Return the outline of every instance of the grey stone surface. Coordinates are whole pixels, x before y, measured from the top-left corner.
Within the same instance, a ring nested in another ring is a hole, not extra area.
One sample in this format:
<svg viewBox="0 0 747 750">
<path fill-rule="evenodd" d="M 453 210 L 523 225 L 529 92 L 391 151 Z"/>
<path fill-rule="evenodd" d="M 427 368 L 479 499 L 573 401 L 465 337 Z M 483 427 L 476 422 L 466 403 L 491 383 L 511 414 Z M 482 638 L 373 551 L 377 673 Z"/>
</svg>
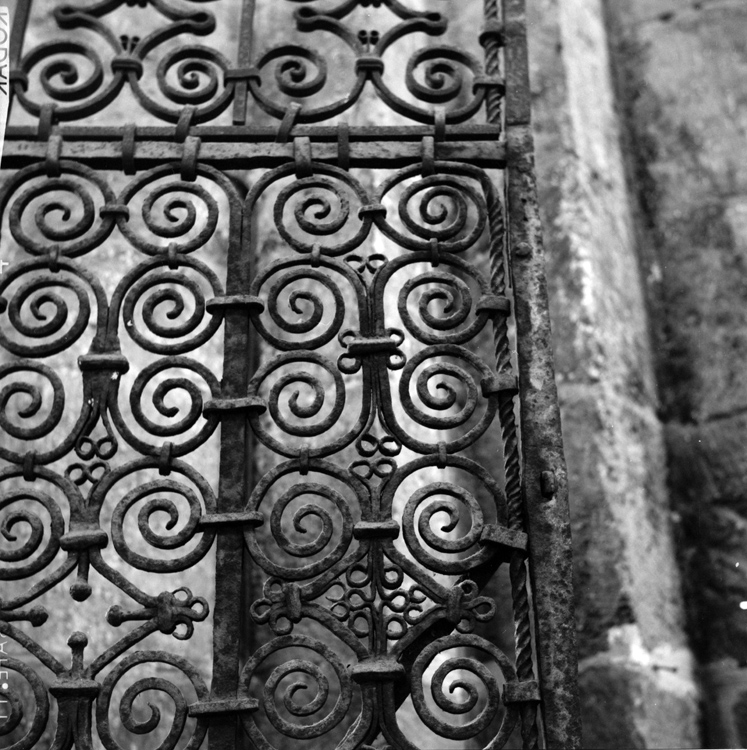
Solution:
<svg viewBox="0 0 747 750">
<path fill-rule="evenodd" d="M 745 135 L 747 131 L 747 98 L 744 94 L 747 53 L 744 36 L 747 11 L 743 3 L 716 0 L 683 4 L 664 16 L 652 17 L 646 2 L 607 3 L 614 32 L 622 103 L 630 128 L 632 188 L 640 207 L 647 292 L 652 313 L 654 350 L 666 430 L 670 492 L 679 522 L 678 545 L 685 579 L 689 629 L 698 659 L 706 663 L 747 661 L 747 614 L 740 606 L 747 598 L 747 581 L 741 568 L 747 558 L 744 437 L 747 384 L 743 374 L 747 363 L 745 253 L 747 249 Z M 706 737 L 709 746 L 722 746 L 723 729 L 710 724 Z M 710 705 L 720 701 L 718 688 L 703 692 Z"/>
<path fill-rule="evenodd" d="M 683 696 L 669 686 L 663 688 L 661 679 L 653 679 L 648 671 L 617 663 L 598 664 L 582 672 L 580 678 L 583 712 L 583 747 L 628 750 L 634 748 L 690 748 L 700 747 L 697 737 L 697 718 L 692 709 L 692 702 L 688 695 Z"/>
<path fill-rule="evenodd" d="M 576 598 L 585 747 L 698 747 L 697 693 L 683 627 L 681 584 L 675 558 L 665 476 L 666 462 L 649 334 L 649 323 L 637 254 L 639 238 L 621 145 L 624 133 L 609 58 L 605 8 L 599 0 L 572 2 L 548 0 L 531 4 L 534 111 L 538 173 L 545 230 L 558 379 L 569 480 L 574 538 Z M 664 655 L 676 665 L 676 679 L 657 666 Z"/>
</svg>

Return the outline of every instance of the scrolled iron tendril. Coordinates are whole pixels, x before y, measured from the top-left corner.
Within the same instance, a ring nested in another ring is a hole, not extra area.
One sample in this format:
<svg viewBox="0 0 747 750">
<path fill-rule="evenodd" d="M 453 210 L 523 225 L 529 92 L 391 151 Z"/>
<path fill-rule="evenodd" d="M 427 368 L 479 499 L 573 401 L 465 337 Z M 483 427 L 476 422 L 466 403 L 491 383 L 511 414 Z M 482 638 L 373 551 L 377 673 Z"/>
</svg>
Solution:
<svg viewBox="0 0 747 750">
<path fill-rule="evenodd" d="M 212 48 L 196 45 L 176 48 L 160 60 L 157 70 L 157 78 L 160 89 L 168 99 L 176 103 L 198 105 L 209 101 L 216 96 L 220 84 L 217 69 L 224 73 L 228 68 L 228 61 Z M 180 87 L 173 86 L 168 80 L 170 69 L 176 66 L 176 78 Z"/>
<path fill-rule="evenodd" d="M 351 219 L 350 197 L 345 192 L 350 191 L 359 202 L 361 207 L 368 204 L 367 194 L 360 184 L 346 172 L 330 165 L 314 164 L 315 175 L 296 180 L 283 188 L 278 195 L 274 207 L 274 219 L 276 227 L 285 241 L 298 252 L 309 254 L 316 251 L 325 256 L 338 256 L 349 252 L 360 246 L 367 236 L 371 225 L 371 217 L 366 214 L 355 220 Z M 299 230 L 312 237 L 311 241 L 294 236 L 287 223 L 286 210 L 293 198 L 300 195 L 292 209 L 292 215 Z M 344 234 L 335 244 L 321 244 L 317 238 L 331 236 L 338 233 Z M 286 170 L 278 171 L 279 177 Z"/>
<path fill-rule="evenodd" d="M 156 690 L 169 696 L 174 705 L 174 714 L 168 733 L 159 746 L 159 750 L 173 750 L 182 739 L 187 723 L 188 704 L 185 695 L 177 685 L 163 677 L 148 677 L 139 679 L 126 689 L 119 705 L 119 719 L 123 727 L 133 734 L 142 735 L 152 733 L 161 724 L 162 714 L 158 707 L 149 702 L 150 716 L 141 722 L 133 717 L 134 704 L 138 697 L 147 691 Z M 123 750 L 112 734 L 108 717 L 114 688 L 126 673 L 139 665 L 159 663 L 174 667 L 186 677 L 201 701 L 208 700 L 209 691 L 195 667 L 185 659 L 160 651 L 141 651 L 132 654 L 121 661 L 107 676 L 103 683 L 96 707 L 96 716 L 100 739 L 107 750 Z M 202 745 L 207 729 L 207 722 L 198 718 L 192 734 L 185 746 L 185 750 L 196 750 Z"/>
<path fill-rule="evenodd" d="M 151 394 L 154 409 L 169 423 L 159 424 L 144 413 L 142 403 L 146 387 L 150 381 L 170 369 L 181 369 L 194 373 L 205 382 L 212 397 L 219 397 L 220 385 L 215 375 L 208 367 L 193 359 L 181 356 L 170 356 L 151 363 L 141 370 L 130 390 L 130 411 L 139 427 L 150 435 L 161 438 L 185 435 L 184 442 L 172 444 L 172 455 L 184 455 L 205 442 L 217 427 L 219 417 L 213 413 L 203 414 L 204 400 L 202 389 L 195 378 L 172 375 L 159 381 Z M 111 414 L 117 429 L 127 442 L 142 453 L 149 455 L 159 454 L 161 443 L 155 444 L 142 439 L 134 434 L 124 419 L 119 403 L 111 405 Z M 174 391 L 183 391 L 188 397 L 188 407 L 181 417 L 177 418 L 184 409 L 183 398 L 177 401 L 178 405 L 169 406 L 165 399 Z M 204 415 L 204 424 L 189 434 Z"/>
<path fill-rule="evenodd" d="M 283 680 L 293 675 L 305 675 L 313 679 L 316 689 L 314 696 L 302 705 L 294 700 L 300 691 L 310 689 L 306 683 L 296 680 L 285 687 L 282 698 L 283 706 L 291 716 L 301 718 L 313 716 L 323 709 L 330 693 L 329 680 L 315 661 L 296 658 L 285 661 L 273 670 L 263 687 L 263 705 L 267 716 L 273 727 L 287 737 L 295 739 L 309 739 L 322 736 L 339 724 L 346 716 L 352 699 L 353 685 L 348 671 L 335 650 L 321 641 L 307 636 L 292 634 L 278 637 L 258 649 L 246 664 L 242 672 L 241 681 L 245 690 L 249 691 L 249 684 L 253 675 L 261 663 L 274 654 L 289 648 L 303 648 L 312 652 L 316 661 L 321 657 L 334 673 L 339 684 L 339 692 L 335 704 L 327 715 L 310 724 L 290 721 L 281 716 L 277 707 L 276 691 Z M 256 724 L 242 717 L 246 729 L 252 739 L 264 746 L 269 746 Z"/>
<path fill-rule="evenodd" d="M 65 392 L 61 378 L 48 366 L 28 360 L 22 360 L 0 366 L 0 380 L 8 376 L 24 373 L 26 379 L 12 381 L 0 389 L 0 428 L 13 437 L 20 440 L 36 440 L 52 432 L 59 423 L 63 413 L 65 401 Z M 31 382 L 27 379 L 30 373 L 36 373 L 43 377 L 52 387 L 52 398 L 48 399 L 47 414 L 38 424 L 25 426 L 14 424 L 8 416 L 8 408 L 15 398 L 26 396 L 27 403 L 17 409 L 17 415 L 20 419 L 29 420 L 38 415 L 45 401 L 42 387 Z M 1 456 L 4 449 L 0 449 Z"/>
<path fill-rule="evenodd" d="M 304 580 L 320 574 L 342 558 L 351 543 L 353 520 L 347 500 L 333 488 L 319 483 L 306 481 L 299 483 L 290 488 L 274 501 L 270 515 L 270 527 L 274 539 L 283 553 L 299 559 L 312 558 L 323 553 L 322 558 L 309 561 L 297 566 L 283 565 L 273 562 L 261 547 L 252 543 L 251 548 L 255 561 L 269 574 L 285 580 Z M 293 529 L 297 535 L 308 535 L 308 520 L 315 519 L 321 527 L 314 538 L 306 542 L 295 541 L 289 538 L 283 528 L 283 517 L 292 502 L 305 498 L 317 498 L 316 502 L 306 502 L 293 510 Z M 331 504 L 340 520 L 336 524 L 329 511 L 318 500 L 322 499 Z M 335 529 L 339 530 L 339 539 L 332 544 Z"/>
<path fill-rule="evenodd" d="M 112 514 L 111 525 L 114 546 L 121 558 L 134 567 L 143 570 L 162 573 L 184 570 L 195 564 L 205 556 L 213 541 L 213 533 L 203 533 L 197 545 L 191 550 L 176 558 L 167 560 L 148 557 L 139 552 L 127 542 L 124 531 L 125 517 L 130 509 L 138 502 L 145 501 L 138 511 L 138 528 L 143 539 L 153 547 L 163 550 L 174 550 L 185 546 L 198 532 L 198 524 L 203 514 L 203 505 L 195 492 L 187 484 L 168 477 L 159 477 L 158 479 L 141 485 L 130 491 L 118 502 Z M 168 520 L 165 525 L 166 530 L 171 531 L 178 525 L 182 526 L 174 534 L 164 534 L 153 529 L 154 516 L 158 513 L 166 513 Z M 181 497 L 186 503 L 188 511 L 186 518 L 173 496 Z M 203 492 L 203 503 L 207 499 Z"/>
<path fill-rule="evenodd" d="M 9 566 L 0 568 L 0 580 L 20 580 L 43 570 L 55 557 L 59 549 L 60 539 L 64 532 L 65 522 L 61 511 L 57 503 L 50 495 L 35 488 L 11 489 L 0 496 L 0 512 L 8 510 L 4 516 L 0 525 L 0 533 L 7 543 L 18 542 L 19 536 L 13 532 L 16 527 L 23 525 L 28 526 L 28 537 L 17 547 L 8 549 L 5 545 L 0 546 L 0 562 L 13 564 Z M 50 523 L 46 545 L 33 560 L 29 560 L 40 548 L 45 536 L 45 523 L 29 503 L 41 505 L 49 515 Z M 15 564 L 25 560 L 30 561 L 20 566 Z M 17 503 L 19 507 L 10 507 Z"/>
<path fill-rule="evenodd" d="M 477 546 L 483 526 L 483 511 L 475 497 L 466 489 L 450 482 L 434 482 L 418 489 L 408 500 L 403 512 L 403 534 L 408 547 L 415 558 L 427 568 L 444 573 L 461 573 L 484 561 L 486 553 Z M 468 530 L 455 539 L 447 536 L 459 528 L 464 519 L 460 507 L 467 511 Z M 442 554 L 458 555 L 459 559 L 444 560 L 427 551 L 418 538 L 418 534 L 428 548 Z M 434 518 L 444 513 L 448 520 L 442 522 L 439 535 L 433 531 Z M 427 502 L 416 521 L 417 508 Z M 465 552 L 474 551 L 469 557 L 465 558 Z"/>
<path fill-rule="evenodd" d="M 20 660 L 4 655 L 2 660 L 3 670 L 8 670 L 23 677 L 29 685 L 33 693 L 35 703 L 33 716 L 28 723 L 24 736 L 12 745 L 12 750 L 30 750 L 36 746 L 43 734 L 49 719 L 49 700 L 45 684 L 32 668 Z M 4 718 L 0 728 L 0 737 L 7 736 L 14 732 L 21 724 L 26 716 L 28 704 L 21 701 L 17 685 L 10 689 L 5 682 L 0 688 L 0 695 L 3 699 Z"/>
<path fill-rule="evenodd" d="M 331 276 L 315 269 L 305 267 L 286 270 L 270 287 L 268 297 L 268 315 L 276 326 L 285 333 L 305 337 L 291 341 L 281 339 L 269 332 L 263 324 L 260 316 L 255 322 L 255 326 L 263 337 L 272 343 L 277 349 L 296 349 L 301 340 L 305 349 L 315 349 L 331 341 L 338 332 L 343 322 L 346 310 L 345 300 L 339 286 Z M 315 335 L 312 335 L 322 322 L 325 314 L 325 308 L 323 300 L 319 293 L 325 289 L 332 298 L 333 304 L 332 315 L 327 326 Z M 302 318 L 291 321 L 284 311 L 285 306 L 295 315 Z M 281 305 L 282 295 L 288 290 L 286 303 Z"/>
<path fill-rule="evenodd" d="M 97 217 L 91 189 L 91 185 L 95 186 L 104 203 L 113 201 L 115 195 L 104 179 L 92 169 L 63 159 L 59 164 L 62 174 L 58 177 L 49 178 L 45 173 L 44 164 L 35 164 L 19 171 L 3 191 L 2 202 L 19 186 L 29 182 L 11 204 L 9 211 L 11 233 L 16 241 L 32 255 L 45 255 L 49 253 L 50 243 L 57 248 L 59 255 L 71 257 L 82 255 L 97 246 L 112 232 L 113 220 L 109 217 Z M 33 223 L 44 240 L 37 240 L 24 227 L 24 215 L 31 204 L 36 202 Z M 43 177 L 43 181 L 33 182 L 35 177 Z"/>
<path fill-rule="evenodd" d="M 462 723 L 441 719 L 429 707 L 424 695 L 425 672 L 435 657 L 449 649 L 473 648 L 485 653 L 496 663 L 505 681 L 516 680 L 515 671 L 507 657 L 494 645 L 479 636 L 455 634 L 437 639 L 424 648 L 415 660 L 412 670 L 412 698 L 416 711 L 427 727 L 440 736 L 455 740 L 465 740 L 474 737 L 489 726 L 497 714 L 500 704 L 500 681 L 491 669 L 482 661 L 473 656 L 461 655 L 448 656 L 436 669 L 431 679 L 431 695 L 439 709 L 448 715 L 455 716 L 464 715 L 479 707 L 478 717 Z M 510 734 L 518 717 L 517 708 L 508 705 L 498 734 L 490 741 L 489 748 L 501 747 Z M 445 688 L 445 682 L 451 672 L 458 671 L 471 675 L 482 683 L 485 703 L 480 707 L 480 692 L 474 681 L 461 676 Z M 466 692 L 466 699 L 458 702 L 448 695 L 458 689 Z"/>
<path fill-rule="evenodd" d="M 217 277 L 209 267 L 193 258 L 185 257 L 180 260 L 180 271 L 162 268 L 168 264 L 167 258 L 148 261 L 135 269 L 122 280 L 119 289 L 127 289 L 122 308 L 122 315 L 127 333 L 144 349 L 161 354 L 180 354 L 198 348 L 207 342 L 221 326 L 221 316 L 212 315 L 206 324 L 199 330 L 206 317 L 206 301 L 202 281 L 207 282 L 214 297 L 222 296 L 222 287 Z M 141 330 L 135 313 L 141 300 L 142 322 L 145 330 Z M 184 269 L 192 271 L 199 275 L 197 279 L 185 273 Z M 114 309 L 121 295 L 121 290 L 115 297 Z M 161 312 L 168 322 L 161 322 L 158 317 Z M 159 341 L 155 337 L 169 339 L 169 341 Z M 191 307 L 191 312 L 184 314 Z"/>
</svg>

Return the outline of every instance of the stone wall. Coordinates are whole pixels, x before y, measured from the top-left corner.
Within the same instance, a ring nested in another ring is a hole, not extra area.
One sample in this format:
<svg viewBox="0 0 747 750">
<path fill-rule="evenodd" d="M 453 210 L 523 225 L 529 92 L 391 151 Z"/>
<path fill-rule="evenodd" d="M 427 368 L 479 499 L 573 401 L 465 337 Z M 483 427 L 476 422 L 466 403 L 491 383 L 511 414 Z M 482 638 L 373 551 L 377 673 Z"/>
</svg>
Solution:
<svg viewBox="0 0 747 750">
<path fill-rule="evenodd" d="M 638 257 L 640 241 L 637 204 L 626 177 L 627 133 L 614 83 L 604 5 L 600 0 L 538 0 L 531 2 L 530 49 L 533 62 L 533 94 L 538 173 L 545 230 L 557 369 L 569 478 L 575 554 L 576 598 L 584 743 L 585 747 L 700 747 L 696 690 L 691 654 L 684 635 L 680 577 L 675 559 L 666 480 L 666 458 L 647 311 Z"/>
<path fill-rule="evenodd" d="M 702 673 L 706 703 L 706 743 L 712 747 L 743 747 L 747 741 L 747 728 L 732 703 L 747 700 L 747 695 L 747 631 L 747 613 L 742 607 L 747 597 L 747 505 L 745 501 L 746 462 L 744 444 L 747 385 L 743 375 L 747 354 L 747 287 L 745 269 L 747 246 L 747 163 L 744 158 L 747 105 L 744 82 L 747 71 L 746 6 L 733 0 L 688 2 L 637 0 L 609 4 L 610 24 L 620 76 L 619 92 L 630 133 L 631 191 L 638 205 L 647 296 L 652 314 L 653 351 L 661 395 L 661 414 L 667 446 L 671 503 L 676 512 L 680 558 L 686 590 L 689 630 Z"/>
</svg>

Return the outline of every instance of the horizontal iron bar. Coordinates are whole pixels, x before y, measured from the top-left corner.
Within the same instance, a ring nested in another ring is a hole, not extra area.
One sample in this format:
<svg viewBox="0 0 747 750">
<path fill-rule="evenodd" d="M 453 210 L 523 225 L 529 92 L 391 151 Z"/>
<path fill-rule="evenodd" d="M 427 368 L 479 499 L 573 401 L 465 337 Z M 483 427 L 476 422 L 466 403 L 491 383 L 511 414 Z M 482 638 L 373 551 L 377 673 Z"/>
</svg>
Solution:
<svg viewBox="0 0 747 750">
<path fill-rule="evenodd" d="M 255 142 L 275 142 L 278 136 L 278 128 L 243 126 L 192 126 L 187 134 L 207 141 L 211 140 L 236 143 Z M 403 126 L 348 126 L 348 137 L 350 141 L 420 141 L 424 136 L 435 136 L 435 127 L 431 125 Z M 59 126 L 56 130 L 64 139 L 100 141 L 121 140 L 124 134 L 124 127 L 112 126 Z M 464 124 L 460 125 L 450 125 L 445 128 L 443 140 L 447 141 L 496 140 L 502 132 L 500 126 L 493 124 Z M 339 130 L 338 125 L 295 125 L 288 135 L 288 140 L 305 135 L 315 141 L 337 141 Z M 176 126 L 137 126 L 137 141 L 160 141 L 171 142 L 176 139 Z M 38 130 L 36 126 L 8 126 L 5 140 L 38 140 Z"/>
<path fill-rule="evenodd" d="M 229 142 L 201 141 L 198 163 L 229 169 L 271 168 L 294 160 L 294 143 L 251 142 L 235 143 Z M 359 141 L 349 143 L 349 166 L 364 168 L 396 168 L 422 161 L 422 148 L 419 142 Z M 484 168 L 503 168 L 505 164 L 505 144 L 499 141 L 469 141 L 465 142 L 440 142 L 435 144 L 435 158 L 439 160 L 465 162 Z M 65 136 L 62 142 L 58 158 L 77 161 L 98 169 L 120 169 L 122 165 L 122 144 L 120 140 L 99 141 L 80 140 Z M 5 139 L 1 165 L 2 169 L 16 169 L 45 160 L 48 150 L 46 141 Z M 135 143 L 134 168 L 142 170 L 162 164 L 166 161 L 180 161 L 184 152 L 184 145 L 180 143 L 142 140 Z M 335 142 L 311 142 L 311 160 L 336 164 L 339 158 L 338 147 Z"/>
</svg>

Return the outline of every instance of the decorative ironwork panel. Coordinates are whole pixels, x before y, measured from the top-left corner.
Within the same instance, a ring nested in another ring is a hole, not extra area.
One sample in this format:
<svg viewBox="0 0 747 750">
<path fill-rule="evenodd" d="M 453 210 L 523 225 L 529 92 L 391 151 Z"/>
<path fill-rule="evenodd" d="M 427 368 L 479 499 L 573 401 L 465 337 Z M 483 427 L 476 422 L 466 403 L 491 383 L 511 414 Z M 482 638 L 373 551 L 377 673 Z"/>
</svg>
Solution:
<svg viewBox="0 0 747 750">
<path fill-rule="evenodd" d="M 128 748 L 147 740 L 159 748 L 360 748 L 575 747 L 578 743 L 568 510 L 533 171 L 523 3 L 519 0 L 465 4 L 387 0 L 101 0 L 67 3 L 37 0 L 16 7 L 12 39 L 12 109 L 3 158 L 0 300 L 0 531 L 0 638 L 7 638 L 0 734 L 11 748 Z"/>
</svg>

